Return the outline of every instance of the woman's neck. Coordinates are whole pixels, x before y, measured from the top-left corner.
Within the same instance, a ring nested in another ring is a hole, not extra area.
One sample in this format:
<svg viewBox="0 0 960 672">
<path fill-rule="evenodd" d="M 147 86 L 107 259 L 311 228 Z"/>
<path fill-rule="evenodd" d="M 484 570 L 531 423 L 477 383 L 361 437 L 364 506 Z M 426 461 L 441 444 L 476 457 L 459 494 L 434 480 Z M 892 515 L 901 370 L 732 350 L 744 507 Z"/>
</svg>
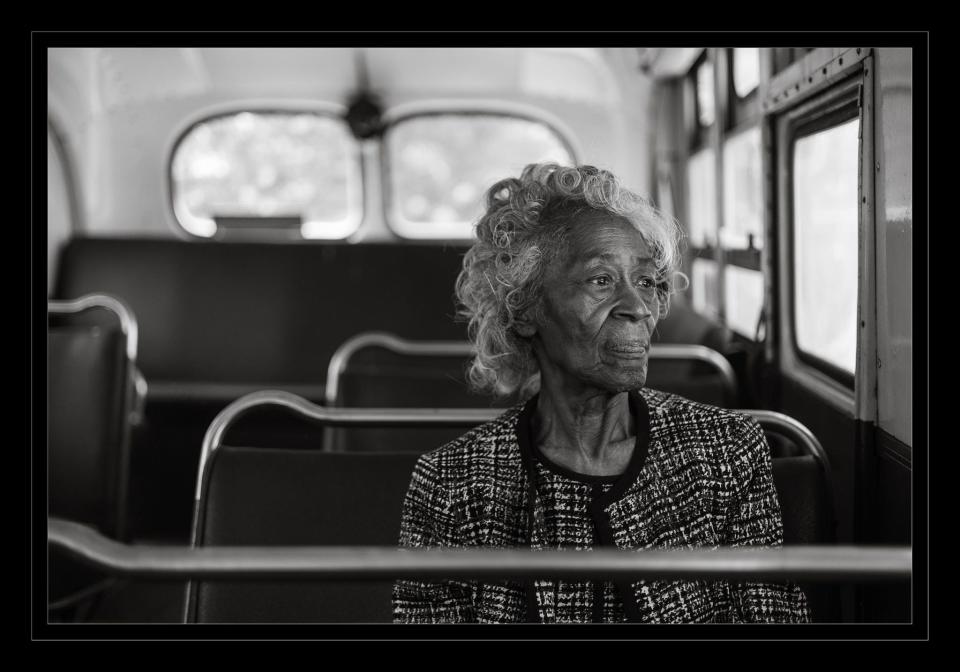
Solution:
<svg viewBox="0 0 960 672">
<path fill-rule="evenodd" d="M 634 421 L 631 413 L 628 392 L 608 392 L 593 390 L 563 390 L 546 376 L 541 381 L 534 426 L 533 440 L 548 457 L 580 473 L 599 475 L 622 473 L 632 453 L 635 434 Z"/>
</svg>

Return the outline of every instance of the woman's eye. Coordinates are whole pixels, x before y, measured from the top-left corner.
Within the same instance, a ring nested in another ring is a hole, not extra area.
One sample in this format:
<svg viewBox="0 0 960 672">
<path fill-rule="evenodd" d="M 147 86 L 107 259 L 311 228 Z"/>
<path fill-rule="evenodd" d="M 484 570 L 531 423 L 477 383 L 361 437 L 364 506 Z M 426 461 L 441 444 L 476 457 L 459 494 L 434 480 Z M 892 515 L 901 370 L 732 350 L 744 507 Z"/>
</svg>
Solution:
<svg viewBox="0 0 960 672">
<path fill-rule="evenodd" d="M 656 283 L 654 279 L 648 276 L 646 276 L 639 279 L 637 285 L 644 289 L 652 289 L 656 287 Z"/>
<path fill-rule="evenodd" d="M 589 282 L 598 286 L 604 287 L 609 285 L 611 281 L 608 276 L 595 276 L 597 277 L 590 278 Z"/>
</svg>

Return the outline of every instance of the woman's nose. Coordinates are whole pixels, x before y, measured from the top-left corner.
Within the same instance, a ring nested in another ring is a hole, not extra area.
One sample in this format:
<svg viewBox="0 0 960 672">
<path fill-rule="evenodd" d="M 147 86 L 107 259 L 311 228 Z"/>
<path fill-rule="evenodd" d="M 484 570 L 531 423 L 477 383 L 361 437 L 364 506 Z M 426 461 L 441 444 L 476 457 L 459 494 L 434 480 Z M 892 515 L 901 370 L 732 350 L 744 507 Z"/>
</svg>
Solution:
<svg viewBox="0 0 960 672">
<path fill-rule="evenodd" d="M 645 297 L 642 290 L 629 283 L 624 283 L 618 297 L 618 302 L 614 312 L 615 316 L 633 321 L 638 321 L 649 319 L 653 314 L 651 306 L 652 302 L 656 300 L 655 293 Z"/>
</svg>

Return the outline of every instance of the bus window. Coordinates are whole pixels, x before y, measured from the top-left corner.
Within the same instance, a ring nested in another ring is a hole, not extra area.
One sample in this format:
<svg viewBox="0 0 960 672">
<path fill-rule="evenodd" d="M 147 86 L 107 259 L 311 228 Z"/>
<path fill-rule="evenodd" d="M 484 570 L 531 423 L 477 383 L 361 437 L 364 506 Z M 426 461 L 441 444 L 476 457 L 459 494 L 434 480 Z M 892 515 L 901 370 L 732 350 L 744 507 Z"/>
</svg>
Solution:
<svg viewBox="0 0 960 672">
<path fill-rule="evenodd" d="M 215 117 L 193 125 L 182 137 L 174 149 L 171 168 L 171 189 L 176 219 L 186 231 L 196 236 L 213 237 L 218 233 L 218 221 L 240 221 L 269 230 L 269 226 L 291 221 L 303 238 L 343 239 L 358 229 L 361 219 L 361 197 L 359 152 L 345 123 L 338 119 L 313 113 L 244 111 Z"/>
<path fill-rule="evenodd" d="M 759 320 L 764 298 L 764 287 L 763 274 L 759 271 L 751 270 L 728 264 L 724 268 L 724 303 L 726 324 L 738 333 L 750 339 L 756 339 Z"/>
<path fill-rule="evenodd" d="M 764 300 L 764 284 L 759 265 L 759 251 L 764 247 L 763 234 L 762 172 L 761 167 L 760 127 L 755 125 L 730 137 L 724 142 L 723 163 L 723 203 L 724 213 L 723 226 L 720 232 L 720 243 L 725 252 L 724 281 L 724 314 L 727 325 L 741 335 L 751 339 L 756 339 L 757 325 Z"/>
<path fill-rule="evenodd" d="M 794 321 L 797 347 L 800 352 L 833 366 L 852 376 L 855 370 L 857 323 L 858 223 L 859 117 L 843 123 L 796 138 L 793 147 L 793 167 Z"/>
<path fill-rule="evenodd" d="M 723 155 L 724 225 L 719 237 L 724 248 L 749 249 L 763 249 L 763 217 L 760 130 L 758 126 L 754 126 L 726 140 Z"/>
<path fill-rule="evenodd" d="M 707 148 L 690 157 L 687 168 L 689 204 L 689 243 L 692 248 L 714 247 L 717 242 L 716 193 L 716 178 L 715 155 L 712 149 Z"/>
<path fill-rule="evenodd" d="M 691 267 L 691 280 L 692 306 L 696 311 L 716 319 L 719 314 L 720 299 L 718 286 L 718 264 L 710 259 L 697 258 L 693 260 Z"/>
<path fill-rule="evenodd" d="M 760 72 L 759 49 L 755 48 L 736 48 L 732 50 L 733 70 L 733 84 L 735 93 L 739 99 L 743 99 L 756 90 L 759 84 Z"/>
<path fill-rule="evenodd" d="M 509 175 L 518 175 L 526 164 L 536 162 L 551 161 L 566 165 L 574 164 L 573 154 L 564 141 L 553 129 L 538 121 L 501 115 L 448 113 L 410 117 L 397 122 L 388 129 L 385 140 L 386 164 L 388 175 L 390 226 L 401 237 L 423 239 L 468 239 L 473 237 L 472 224 L 482 213 L 484 191 L 497 180 Z"/>
<path fill-rule="evenodd" d="M 698 67 L 696 71 L 696 89 L 697 117 L 699 125 L 704 128 L 708 128 L 713 124 L 715 117 L 715 107 L 713 66 L 711 60 L 704 60 Z"/>
</svg>

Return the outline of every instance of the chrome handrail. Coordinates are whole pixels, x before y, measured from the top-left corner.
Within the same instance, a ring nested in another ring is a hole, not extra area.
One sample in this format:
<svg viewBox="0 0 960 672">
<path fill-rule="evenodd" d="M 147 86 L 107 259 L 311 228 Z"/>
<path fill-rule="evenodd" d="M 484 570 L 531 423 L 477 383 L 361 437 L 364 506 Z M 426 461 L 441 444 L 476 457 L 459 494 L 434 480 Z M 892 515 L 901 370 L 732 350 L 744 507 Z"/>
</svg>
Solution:
<svg viewBox="0 0 960 672">
<path fill-rule="evenodd" d="M 325 402 L 333 407 L 338 402 L 339 380 L 345 370 L 350 358 L 359 350 L 372 346 L 384 348 L 399 354 L 417 356 L 469 356 L 475 353 L 475 346 L 467 341 L 416 341 L 402 338 L 388 332 L 363 332 L 348 339 L 338 347 L 331 357 L 328 367 L 325 391 Z"/>
<path fill-rule="evenodd" d="M 908 547 L 800 546 L 782 548 L 622 549 L 604 548 L 587 551 L 512 549 L 410 549 L 391 547 L 324 547 L 320 546 L 262 547 L 244 546 L 186 547 L 126 545 L 105 537 L 89 526 L 54 518 L 48 521 L 48 541 L 88 564 L 109 574 L 147 578 L 182 578 L 215 580 L 314 579 L 356 579 L 377 580 L 403 578 L 456 579 L 517 579 L 547 576 L 570 579 L 626 578 L 635 579 L 730 579 L 745 580 L 878 581 L 907 579 L 911 576 L 912 549 Z"/>
<path fill-rule="evenodd" d="M 257 406 L 274 405 L 285 407 L 307 418 L 328 426 L 470 426 L 495 419 L 503 413 L 504 409 L 488 408 L 341 408 L 320 406 L 290 392 L 279 390 L 264 390 L 245 395 L 225 407 L 214 419 L 205 434 L 201 447 L 195 500 L 199 501 L 206 485 L 211 457 L 219 447 L 227 430 L 242 415 Z M 829 482 L 831 475 L 828 458 L 820 443 L 809 429 L 791 417 L 777 412 L 760 409 L 743 409 L 735 411 L 755 417 L 760 424 L 793 433 L 803 447 L 821 463 Z"/>
<path fill-rule="evenodd" d="M 363 332 L 348 339 L 338 347 L 331 357 L 328 367 L 324 396 L 327 404 L 333 406 L 337 404 L 340 391 L 340 380 L 352 356 L 361 349 L 368 347 L 380 347 L 401 355 L 446 357 L 455 356 L 469 356 L 475 354 L 475 346 L 470 341 L 418 341 L 405 339 L 388 332 Z M 721 376 L 723 387 L 728 399 L 735 399 L 737 387 L 736 376 L 732 366 L 721 353 L 702 345 L 684 344 L 652 344 L 649 357 L 653 360 L 698 360 L 713 366 Z"/>
<path fill-rule="evenodd" d="M 131 364 L 136 364 L 138 344 L 138 324 L 131 309 L 121 299 L 105 294 L 90 294 L 71 300 L 48 300 L 48 313 L 59 314 L 71 314 L 98 307 L 111 311 L 116 315 L 119 321 L 122 333 L 126 336 L 126 355 Z"/>
<path fill-rule="evenodd" d="M 249 410 L 258 406 L 271 405 L 285 407 L 307 418 L 328 426 L 386 425 L 401 426 L 472 426 L 492 419 L 502 413 L 503 409 L 351 409 L 333 408 L 317 405 L 297 395 L 281 390 L 265 390 L 248 394 L 227 405 L 214 419 L 204 435 L 199 462 L 190 541 L 192 547 L 199 547 L 203 531 L 203 494 L 207 488 L 214 458 L 230 425 Z M 187 583 L 185 599 L 185 613 L 189 615 L 195 596 L 193 581 Z"/>
<path fill-rule="evenodd" d="M 201 448 L 191 534 L 191 546 L 199 548 L 203 531 L 203 494 L 207 490 L 213 463 L 227 430 L 240 417 L 255 407 L 267 405 L 280 406 L 327 426 L 471 426 L 493 420 L 503 413 L 504 409 L 486 408 L 461 409 L 453 408 L 436 409 L 398 408 L 341 408 L 320 406 L 289 392 L 278 390 L 265 390 L 246 395 L 232 402 L 216 416 L 205 434 Z M 810 442 L 811 454 L 826 456 L 822 448 L 814 436 L 800 423 L 782 414 L 770 411 L 745 410 L 741 413 L 756 416 L 759 422 L 798 431 L 797 439 Z M 185 606 L 188 614 L 192 607 L 195 591 L 192 581 L 187 584 Z M 829 478 L 829 463 L 821 462 Z"/>
<path fill-rule="evenodd" d="M 206 432 L 202 443 L 195 499 L 199 500 L 206 482 L 210 459 L 219 447 L 226 432 L 237 419 L 255 406 L 274 405 L 287 408 L 307 418 L 329 426 L 463 426 L 467 427 L 497 418 L 505 409 L 467 408 L 458 409 L 408 408 L 334 408 L 318 405 L 290 392 L 279 390 L 264 390 L 245 395 L 225 407 L 214 419 Z"/>
<path fill-rule="evenodd" d="M 828 456 L 822 445 L 809 428 L 790 416 L 777 412 L 764 409 L 740 409 L 736 412 L 747 414 L 756 419 L 764 430 L 772 429 L 778 430 L 786 436 L 797 441 L 801 449 L 815 458 L 822 468 L 828 491 L 833 494 L 833 476 Z"/>
<path fill-rule="evenodd" d="M 652 344 L 650 351 L 651 362 L 656 359 L 669 360 L 697 360 L 710 365 L 716 369 L 721 378 L 727 400 L 735 400 L 737 396 L 737 382 L 735 373 L 729 361 L 719 352 L 705 346 L 690 344 Z"/>
</svg>

